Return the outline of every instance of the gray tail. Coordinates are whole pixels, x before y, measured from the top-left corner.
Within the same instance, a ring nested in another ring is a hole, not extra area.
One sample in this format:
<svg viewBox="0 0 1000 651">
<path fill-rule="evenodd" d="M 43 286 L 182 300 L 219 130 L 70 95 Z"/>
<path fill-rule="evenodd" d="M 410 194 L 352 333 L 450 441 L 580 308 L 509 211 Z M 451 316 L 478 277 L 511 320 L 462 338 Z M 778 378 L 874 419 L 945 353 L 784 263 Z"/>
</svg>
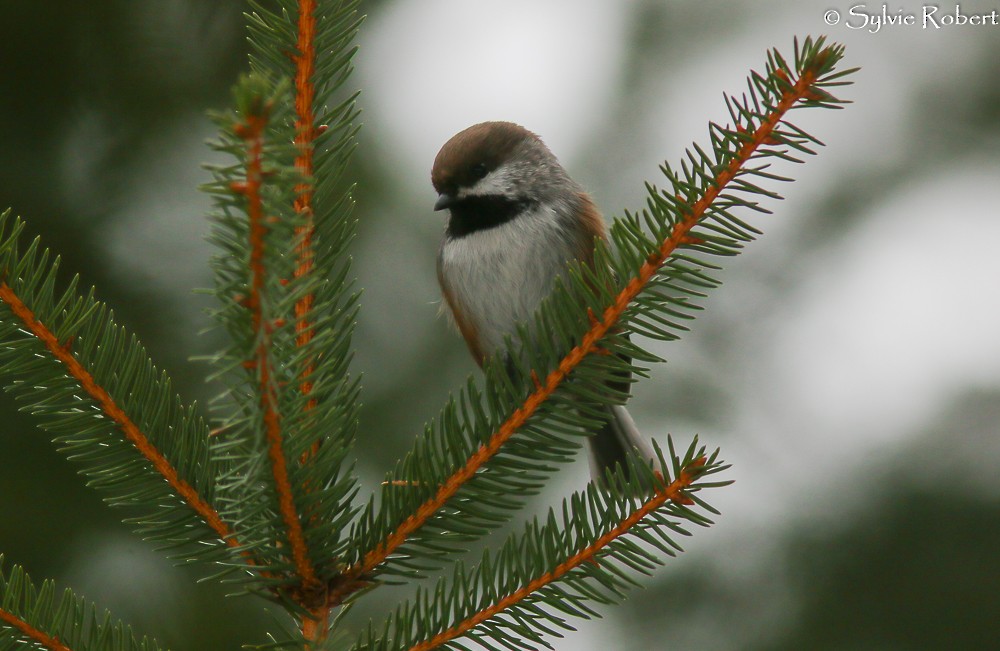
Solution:
<svg viewBox="0 0 1000 651">
<path fill-rule="evenodd" d="M 603 483 L 606 472 L 614 469 L 617 464 L 627 469 L 627 459 L 632 455 L 640 461 L 655 461 L 656 457 L 649 441 L 643 438 L 629 412 L 621 405 L 610 405 L 607 407 L 608 417 L 606 423 L 593 435 L 588 438 L 588 445 L 590 453 L 590 466 L 593 479 L 599 483 Z"/>
</svg>

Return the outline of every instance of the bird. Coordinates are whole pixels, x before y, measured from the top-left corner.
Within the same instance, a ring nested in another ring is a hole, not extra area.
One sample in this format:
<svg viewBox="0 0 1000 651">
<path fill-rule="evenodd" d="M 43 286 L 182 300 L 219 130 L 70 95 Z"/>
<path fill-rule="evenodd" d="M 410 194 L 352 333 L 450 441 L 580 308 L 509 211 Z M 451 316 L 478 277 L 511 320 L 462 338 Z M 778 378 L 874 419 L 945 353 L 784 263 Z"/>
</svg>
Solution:
<svg viewBox="0 0 1000 651">
<path fill-rule="evenodd" d="M 473 358 L 481 368 L 487 359 L 505 352 L 507 337 L 516 337 L 518 325 L 529 325 L 536 310 L 574 260 L 593 266 L 596 241 L 607 240 L 607 229 L 602 216 L 589 194 L 573 179 L 538 135 L 513 122 L 493 121 L 476 124 L 457 133 L 442 146 L 433 163 L 431 181 L 437 195 L 434 211 L 449 211 L 437 258 L 437 275 L 443 299 L 442 308 L 462 336 Z M 606 405 L 603 425 L 587 438 L 591 476 L 600 483 L 618 464 L 627 471 L 629 455 L 646 460 L 656 460 L 649 443 L 643 437 L 623 404 Z M 628 377 L 609 383 L 623 393 L 627 392 Z"/>
</svg>

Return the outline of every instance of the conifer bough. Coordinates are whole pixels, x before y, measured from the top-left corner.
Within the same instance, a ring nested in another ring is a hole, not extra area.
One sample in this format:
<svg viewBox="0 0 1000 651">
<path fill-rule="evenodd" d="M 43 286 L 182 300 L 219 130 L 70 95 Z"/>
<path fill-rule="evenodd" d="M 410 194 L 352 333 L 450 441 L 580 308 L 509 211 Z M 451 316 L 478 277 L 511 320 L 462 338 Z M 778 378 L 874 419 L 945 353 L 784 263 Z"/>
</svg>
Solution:
<svg viewBox="0 0 1000 651">
<path fill-rule="evenodd" d="M 787 120 L 792 108 L 841 106 L 832 92 L 851 71 L 835 71 L 844 49 L 821 38 L 796 41 L 791 62 L 772 50 L 763 73 L 751 73 L 745 94 L 726 98 L 731 124 L 710 126 L 710 151 L 694 145 L 677 169 L 665 165 L 666 189 L 648 185 L 647 208 L 614 221 L 610 246 L 599 245 L 594 268 L 576 265 L 510 346 L 518 374 L 491 360 L 480 383 L 470 378 L 382 483 L 381 495 L 360 504 L 353 467 L 359 381 L 348 372 L 357 300 L 346 251 L 354 232 L 350 187 L 342 181 L 357 129 L 354 95 L 344 94 L 360 20 L 354 2 L 250 2 L 251 72 L 235 87 L 236 110 L 214 116 L 221 129 L 215 148 L 231 156 L 232 163 L 211 168 L 215 289 L 219 304 L 213 318 L 229 337 L 227 345 L 209 359 L 222 385 L 212 431 L 197 405 L 184 405 L 138 343 L 91 292 L 78 294 L 76 279 L 57 291 L 57 261 L 35 240 L 20 248 L 21 221 L 0 215 L 0 376 L 111 504 L 138 507 L 143 514 L 132 519 L 140 534 L 170 548 L 176 558 L 212 562 L 226 577 L 284 606 L 300 624 L 283 644 L 314 648 L 329 642 L 342 614 L 384 582 L 415 581 L 445 567 L 444 578 L 399 605 L 381 624 L 371 623 L 346 649 L 423 651 L 436 648 L 538 648 L 604 604 L 619 602 L 636 580 L 682 549 L 676 539 L 712 522 L 702 491 L 729 483 L 715 478 L 726 466 L 696 441 L 679 454 L 670 440 L 655 465 L 634 464 L 608 476 L 607 487 L 589 486 L 514 534 L 470 568 L 454 557 L 509 521 L 561 464 L 573 458 L 604 405 L 624 398 L 605 389 L 606 381 L 626 371 L 642 377 L 657 357 L 623 333 L 673 341 L 686 329 L 706 292 L 719 285 L 707 256 L 734 256 L 759 232 L 733 212 L 767 212 L 758 198 L 780 198 L 764 184 L 789 180 L 769 170 L 772 160 L 798 161 L 820 142 Z M 37 591 L 20 568 L 0 572 L 0 650 L 27 643 L 55 651 L 157 648 L 108 620 L 88 626 L 94 610 L 67 592 L 57 604 L 50 582 Z"/>
</svg>

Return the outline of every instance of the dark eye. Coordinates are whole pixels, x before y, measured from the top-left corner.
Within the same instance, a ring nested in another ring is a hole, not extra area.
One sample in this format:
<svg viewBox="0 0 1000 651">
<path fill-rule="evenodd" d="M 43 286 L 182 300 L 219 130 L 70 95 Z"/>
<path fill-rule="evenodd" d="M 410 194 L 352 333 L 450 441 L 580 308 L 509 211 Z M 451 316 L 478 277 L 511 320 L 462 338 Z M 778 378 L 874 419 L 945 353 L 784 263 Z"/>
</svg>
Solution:
<svg viewBox="0 0 1000 651">
<path fill-rule="evenodd" d="M 487 165 L 484 163 L 478 163 L 473 165 L 470 169 L 471 175 L 476 179 L 482 179 L 487 175 L 488 171 Z"/>
</svg>

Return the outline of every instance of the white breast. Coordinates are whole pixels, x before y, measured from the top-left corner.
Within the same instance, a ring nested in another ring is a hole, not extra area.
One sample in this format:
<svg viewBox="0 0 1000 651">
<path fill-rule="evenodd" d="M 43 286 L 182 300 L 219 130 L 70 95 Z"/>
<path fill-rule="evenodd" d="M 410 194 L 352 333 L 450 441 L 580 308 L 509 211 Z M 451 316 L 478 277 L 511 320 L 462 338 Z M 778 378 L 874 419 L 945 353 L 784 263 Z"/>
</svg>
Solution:
<svg viewBox="0 0 1000 651">
<path fill-rule="evenodd" d="M 554 215 L 544 215 L 541 208 L 493 228 L 471 233 L 457 239 L 444 241 L 439 260 L 441 279 L 455 304 L 478 333 L 480 348 L 488 357 L 504 347 L 504 335 L 513 334 L 517 324 L 529 322 L 540 302 L 550 293 L 555 279 L 576 253 L 559 231 Z"/>
</svg>

